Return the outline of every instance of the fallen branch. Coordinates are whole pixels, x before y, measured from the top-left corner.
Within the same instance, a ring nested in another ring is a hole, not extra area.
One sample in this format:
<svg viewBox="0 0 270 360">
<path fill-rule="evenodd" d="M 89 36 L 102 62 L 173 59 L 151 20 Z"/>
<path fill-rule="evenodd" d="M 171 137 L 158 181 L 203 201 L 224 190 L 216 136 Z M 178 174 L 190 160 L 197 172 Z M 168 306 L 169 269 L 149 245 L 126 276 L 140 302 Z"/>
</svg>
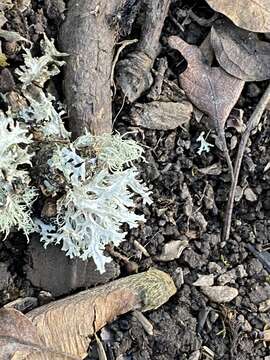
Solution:
<svg viewBox="0 0 270 360">
<path fill-rule="evenodd" d="M 122 19 L 129 16 L 129 8 L 131 1 L 123 0 L 100 1 L 94 0 L 69 0 L 66 19 L 61 28 L 59 36 L 60 47 L 70 54 L 65 71 L 63 88 L 69 116 L 69 126 L 74 138 L 84 133 L 85 129 L 89 130 L 93 134 L 100 134 L 112 131 L 111 88 L 111 74 L 114 49 L 121 26 L 117 19 Z"/>
<path fill-rule="evenodd" d="M 0 309 L 0 359 L 15 359 L 20 358 L 49 360 L 82 359 L 87 355 L 87 350 L 90 342 L 95 333 L 118 316 L 132 310 L 146 311 L 155 309 L 162 305 L 176 292 L 176 288 L 170 276 L 163 272 L 152 268 L 146 272 L 129 276 L 90 290 L 84 291 L 72 296 L 47 304 L 29 312 L 25 315 L 13 309 Z M 29 357 L 19 357 L 22 353 Z"/>
<path fill-rule="evenodd" d="M 242 162 L 244 153 L 252 130 L 257 126 L 261 118 L 266 107 L 270 100 L 270 84 L 269 84 L 264 94 L 257 105 L 248 122 L 245 130 L 242 136 L 239 146 L 237 156 L 234 167 L 234 177 L 231 186 L 227 206 L 223 234 L 223 240 L 228 240 L 230 235 L 232 216 L 234 205 L 235 194 Z"/>
</svg>

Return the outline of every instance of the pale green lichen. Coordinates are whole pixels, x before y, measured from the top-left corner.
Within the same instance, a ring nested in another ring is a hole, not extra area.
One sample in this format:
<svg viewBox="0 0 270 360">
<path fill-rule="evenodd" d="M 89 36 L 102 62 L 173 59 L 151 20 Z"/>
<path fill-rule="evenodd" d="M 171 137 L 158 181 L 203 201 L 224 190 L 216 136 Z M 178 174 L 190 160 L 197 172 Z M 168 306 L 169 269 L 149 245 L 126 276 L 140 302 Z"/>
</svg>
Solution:
<svg viewBox="0 0 270 360">
<path fill-rule="evenodd" d="M 105 163 L 102 156 L 102 145 L 97 152 L 96 144 L 102 144 L 102 136 L 97 137 L 88 135 L 77 139 L 76 143 L 68 148 L 59 146 L 48 163 L 52 168 L 56 168 L 62 172 L 66 180 L 68 189 L 66 194 L 58 201 L 58 216 L 55 220 L 52 228 L 38 220 L 36 224 L 40 227 L 41 239 L 46 245 L 53 243 L 62 244 L 62 250 L 66 251 L 69 257 L 79 257 L 84 260 L 90 257 L 94 259 L 98 269 L 101 273 L 105 271 L 105 264 L 111 260 L 103 254 L 106 245 L 110 243 L 117 245 L 125 239 L 125 234 L 121 229 L 121 224 L 126 223 L 132 228 L 145 220 L 143 215 L 137 215 L 134 211 L 135 206 L 134 199 L 135 194 L 141 195 L 144 203 L 151 204 L 150 194 L 147 188 L 138 178 L 138 173 L 133 165 L 124 170 L 124 166 L 139 158 L 142 153 L 142 148 L 133 141 L 127 141 L 122 158 L 119 156 L 122 152 L 117 153 L 108 149 L 110 143 L 112 147 L 119 142 L 120 135 L 104 135 L 107 155 Z M 93 159 L 85 158 L 78 153 L 78 147 L 85 148 L 88 140 L 92 147 Z M 115 171 L 107 164 L 117 164 L 122 166 L 114 167 Z M 137 150 L 136 158 L 133 149 L 135 145 Z M 89 162 L 91 166 L 91 172 L 87 171 Z M 125 143 L 122 137 L 120 142 Z"/>
<path fill-rule="evenodd" d="M 65 128 L 62 120 L 62 116 L 66 113 L 60 103 L 60 110 L 58 111 L 54 108 L 53 102 L 55 102 L 55 97 L 50 94 L 45 94 L 44 90 L 32 86 L 22 92 L 29 103 L 29 107 L 25 108 L 18 114 L 24 121 L 42 132 L 45 138 L 53 139 L 57 138 L 68 139 L 70 134 Z"/>
<path fill-rule="evenodd" d="M 60 71 L 59 67 L 64 66 L 65 62 L 58 59 L 60 57 L 67 56 L 68 54 L 58 52 L 55 47 L 53 41 L 49 40 L 44 33 L 44 39 L 41 43 L 41 48 L 45 54 L 39 58 L 33 57 L 30 49 L 24 48 L 25 52 L 23 56 L 24 60 L 24 65 L 20 66 L 21 67 L 14 72 L 19 76 L 19 80 L 23 83 L 22 88 L 25 89 L 29 85 L 33 83 L 41 87 L 43 87 L 46 81 L 53 76 L 57 75 Z"/>
<path fill-rule="evenodd" d="M 18 189 L 14 189 L 7 183 L 0 181 L 0 231 L 5 234 L 5 238 L 7 237 L 13 228 L 23 231 L 27 238 L 29 234 L 36 230 L 36 227 L 32 219 L 31 207 L 33 202 L 36 198 L 37 194 L 34 188 L 28 186 L 24 188 Z"/>
<path fill-rule="evenodd" d="M 27 170 L 20 169 L 24 165 L 31 165 L 31 156 L 29 153 L 27 145 L 31 143 L 31 139 L 26 129 L 22 128 L 19 123 L 16 124 L 12 118 L 0 110 L 0 136 L 1 140 L 0 145 L 0 231 L 8 235 L 14 227 L 23 230 L 26 236 L 35 228 L 31 218 L 30 209 L 35 196 L 35 192 L 33 188 L 29 186 L 30 180 Z"/>
<path fill-rule="evenodd" d="M 198 142 L 200 142 L 200 147 L 197 152 L 200 156 L 203 152 L 209 152 L 211 147 L 214 147 L 214 145 L 207 142 L 205 138 L 204 140 L 204 136 L 205 132 L 203 132 L 205 131 L 201 132 L 200 136 L 195 140 Z"/>
<path fill-rule="evenodd" d="M 143 215 L 135 214 L 135 196 L 139 195 L 144 203 L 151 204 L 150 193 L 140 179 L 133 162 L 143 158 L 143 148 L 131 139 L 126 139 L 121 134 L 93 136 L 88 132 L 72 143 L 62 121 L 64 110 L 56 104 L 55 98 L 42 88 L 48 79 L 59 72 L 59 67 L 65 63 L 58 59 L 66 55 L 57 51 L 53 42 L 45 36 L 40 45 L 44 54 L 38 58 L 33 58 L 30 49 L 25 49 L 24 64 L 16 72 L 22 84 L 22 93 L 29 104 L 17 113 L 8 115 L 0 112 L 0 136 L 3 140 L 0 144 L 0 231 L 8 235 L 13 227 L 22 230 L 27 237 L 32 231 L 38 231 L 45 246 L 52 244 L 60 244 L 68 256 L 85 260 L 92 257 L 101 273 L 105 271 L 105 264 L 112 259 L 104 255 L 105 246 L 110 243 L 117 245 L 124 240 L 126 235 L 120 227 L 126 222 L 132 229 L 145 220 Z M 32 141 L 28 131 L 38 131 L 42 133 L 41 141 L 53 141 L 45 167 L 44 186 L 50 186 L 50 194 L 58 195 L 57 216 L 47 223 L 40 219 L 35 219 L 35 225 L 31 218 L 30 208 L 36 196 L 36 192 L 30 185 L 30 178 L 27 169 L 31 162 L 28 146 Z"/>
</svg>

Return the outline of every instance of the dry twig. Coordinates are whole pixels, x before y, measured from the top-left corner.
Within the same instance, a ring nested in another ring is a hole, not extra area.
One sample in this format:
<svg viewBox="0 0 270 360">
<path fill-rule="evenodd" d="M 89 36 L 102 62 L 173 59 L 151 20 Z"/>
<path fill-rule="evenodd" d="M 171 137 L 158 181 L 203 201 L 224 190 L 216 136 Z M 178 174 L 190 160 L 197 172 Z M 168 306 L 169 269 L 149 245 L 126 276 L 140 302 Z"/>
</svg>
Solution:
<svg viewBox="0 0 270 360">
<path fill-rule="evenodd" d="M 238 150 L 237 156 L 234 167 L 234 177 L 231 185 L 227 207 L 226 211 L 224 228 L 223 233 L 223 238 L 225 241 L 229 239 L 231 227 L 232 215 L 236 190 L 237 185 L 243 157 L 247 144 L 249 138 L 252 130 L 257 126 L 267 105 L 270 100 L 270 83 L 261 99 L 257 105 L 248 122 L 245 130 L 241 139 Z"/>
</svg>

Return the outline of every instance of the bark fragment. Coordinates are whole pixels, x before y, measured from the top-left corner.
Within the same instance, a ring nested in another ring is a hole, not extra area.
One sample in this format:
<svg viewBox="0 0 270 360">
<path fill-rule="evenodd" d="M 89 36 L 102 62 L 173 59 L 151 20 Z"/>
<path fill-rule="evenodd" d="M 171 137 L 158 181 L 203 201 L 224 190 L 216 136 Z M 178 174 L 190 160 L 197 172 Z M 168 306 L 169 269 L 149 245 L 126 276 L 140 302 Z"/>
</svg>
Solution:
<svg viewBox="0 0 270 360">
<path fill-rule="evenodd" d="M 167 130 L 174 129 L 189 122 L 191 118 L 192 112 L 193 107 L 189 101 L 183 101 L 179 103 L 171 102 L 165 102 L 153 101 L 153 102 L 141 104 L 137 103 L 133 107 L 131 111 L 131 119 L 136 125 L 144 127 L 148 129 Z"/>
<path fill-rule="evenodd" d="M 118 63 L 116 67 L 116 76 L 117 82 L 125 96 L 126 96 L 130 102 L 133 102 L 141 96 L 146 90 L 150 88 L 153 82 L 151 71 L 155 59 L 158 54 L 160 45 L 159 40 L 162 29 L 168 10 L 170 4 L 170 0 L 145 0 L 144 7 L 145 18 L 141 33 L 141 38 L 134 51 L 129 54 L 126 58 Z"/>
</svg>

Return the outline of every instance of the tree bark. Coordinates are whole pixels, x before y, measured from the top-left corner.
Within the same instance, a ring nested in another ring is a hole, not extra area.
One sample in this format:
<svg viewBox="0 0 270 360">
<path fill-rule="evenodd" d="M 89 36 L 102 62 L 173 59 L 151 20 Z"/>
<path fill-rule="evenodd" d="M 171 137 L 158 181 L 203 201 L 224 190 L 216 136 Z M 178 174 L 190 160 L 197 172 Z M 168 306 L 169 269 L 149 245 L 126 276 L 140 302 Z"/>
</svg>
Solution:
<svg viewBox="0 0 270 360">
<path fill-rule="evenodd" d="M 110 83 L 111 67 L 114 47 L 117 35 L 117 22 L 113 20 L 117 18 L 117 14 L 120 14 L 127 0 L 70 0 L 68 4 L 68 8 L 65 21 L 60 29 L 59 40 L 61 49 L 70 54 L 67 63 L 65 71 L 63 88 L 67 106 L 68 107 L 69 127 L 72 132 L 74 138 L 84 133 L 85 128 L 93 134 L 101 134 L 105 132 L 111 132 L 112 128 L 111 94 Z"/>
</svg>

